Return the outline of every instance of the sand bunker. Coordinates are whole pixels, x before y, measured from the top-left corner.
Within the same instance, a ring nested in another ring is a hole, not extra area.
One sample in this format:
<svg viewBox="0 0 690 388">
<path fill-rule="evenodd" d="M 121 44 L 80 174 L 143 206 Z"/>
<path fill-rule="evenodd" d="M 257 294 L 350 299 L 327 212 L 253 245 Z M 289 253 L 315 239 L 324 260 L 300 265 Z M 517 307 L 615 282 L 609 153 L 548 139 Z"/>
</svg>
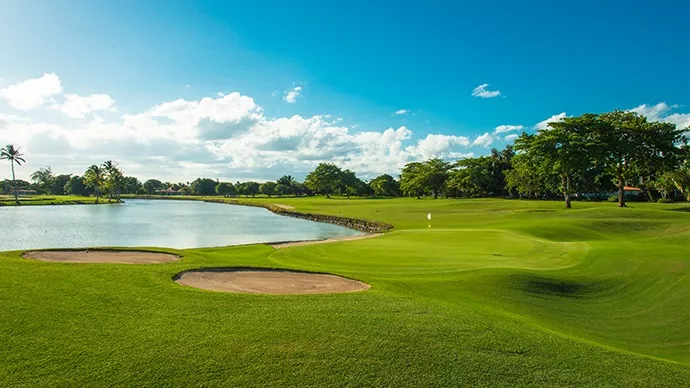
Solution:
<svg viewBox="0 0 690 388">
<path fill-rule="evenodd" d="M 276 270 L 249 269 L 245 270 L 229 269 L 207 269 L 203 270 L 185 271 L 174 278 L 177 283 L 192 287 L 215 291 L 261 294 L 274 294 L 278 295 L 295 294 L 316 294 L 353 292 L 365 290 L 371 288 L 367 284 L 354 280 L 332 275 Z"/>
<path fill-rule="evenodd" d="M 33 251 L 24 253 L 23 257 L 36 260 L 51 262 L 78 263 L 104 263 L 127 264 L 155 264 L 176 261 L 182 257 L 173 254 L 139 251 L 119 251 L 97 250 L 69 251 L 71 250 L 54 250 L 52 251 Z"/>
<path fill-rule="evenodd" d="M 290 205 L 280 204 L 272 204 L 275 206 L 279 208 L 286 209 L 286 210 L 290 210 L 295 209 L 295 207 Z"/>
<path fill-rule="evenodd" d="M 301 241 L 287 242 L 271 243 L 267 244 L 270 245 L 277 249 L 287 248 L 291 247 L 309 245 L 322 244 L 335 242 L 342 241 L 348 241 L 365 239 L 382 236 L 384 233 L 375 233 L 373 234 L 361 234 L 341 237 L 321 240 L 313 240 Z"/>
</svg>

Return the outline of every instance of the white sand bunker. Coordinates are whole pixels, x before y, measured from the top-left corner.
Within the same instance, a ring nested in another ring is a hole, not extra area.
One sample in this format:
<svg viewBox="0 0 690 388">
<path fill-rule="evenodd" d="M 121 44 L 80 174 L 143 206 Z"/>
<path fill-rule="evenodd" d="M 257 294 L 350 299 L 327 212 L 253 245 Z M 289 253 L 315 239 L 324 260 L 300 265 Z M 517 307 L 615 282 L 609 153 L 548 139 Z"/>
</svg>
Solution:
<svg viewBox="0 0 690 388">
<path fill-rule="evenodd" d="M 277 270 L 249 269 L 245 270 L 231 269 L 208 269 L 202 270 L 185 271 L 174 278 L 177 283 L 192 287 L 215 291 L 261 294 L 273 294 L 277 295 L 296 294 L 311 294 L 340 293 L 362 291 L 370 288 L 369 285 L 358 281 L 333 275 Z"/>
<path fill-rule="evenodd" d="M 165 263 L 178 260 L 182 257 L 173 254 L 153 252 L 137 251 L 92 250 L 83 250 L 79 251 L 73 250 L 54 250 L 50 251 L 32 251 L 24 253 L 23 257 L 36 260 L 50 262 L 79 263 L 103 263 L 126 264 L 154 264 Z"/>
</svg>

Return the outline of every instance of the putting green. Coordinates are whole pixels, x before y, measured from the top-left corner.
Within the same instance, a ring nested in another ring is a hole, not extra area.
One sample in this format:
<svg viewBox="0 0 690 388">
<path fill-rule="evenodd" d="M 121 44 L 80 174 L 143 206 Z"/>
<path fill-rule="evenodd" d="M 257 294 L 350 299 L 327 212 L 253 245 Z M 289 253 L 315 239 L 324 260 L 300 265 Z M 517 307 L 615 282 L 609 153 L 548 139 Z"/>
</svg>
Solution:
<svg viewBox="0 0 690 388">
<path fill-rule="evenodd" d="M 373 239 L 350 242 L 334 243 L 318 246 L 305 246 L 279 250 L 270 255 L 270 259 L 278 265 L 288 265 L 292 267 L 309 266 L 324 269 L 336 270 L 343 273 L 355 273 L 364 271 L 371 275 L 420 276 L 449 273 L 473 269 L 502 267 L 542 269 L 553 269 L 571 266 L 581 261 L 587 250 L 587 244 L 581 242 L 571 243 L 547 241 L 505 230 L 433 229 L 395 231 Z"/>
<path fill-rule="evenodd" d="M 274 201 L 307 212 L 379 220 L 396 226 L 382 237 L 276 249 L 268 245 L 160 251 L 181 255 L 183 260 L 146 266 L 113 264 L 89 265 L 42 262 L 23 259 L 20 252 L 0 252 L 0 381 L 10 385 L 100 385 L 309 386 L 479 386 L 688 386 L 690 372 L 690 205 L 632 204 L 624 210 L 610 203 L 574 203 L 574 210 L 564 210 L 561 203 L 544 201 L 376 199 L 256 198 L 257 203 Z M 262 295 L 214 292 L 175 284 L 172 279 L 183 271 L 219 267 L 281 268 L 339 275 L 371 285 L 366 292 L 306 295 Z M 426 215 L 432 213 L 431 229 Z"/>
</svg>

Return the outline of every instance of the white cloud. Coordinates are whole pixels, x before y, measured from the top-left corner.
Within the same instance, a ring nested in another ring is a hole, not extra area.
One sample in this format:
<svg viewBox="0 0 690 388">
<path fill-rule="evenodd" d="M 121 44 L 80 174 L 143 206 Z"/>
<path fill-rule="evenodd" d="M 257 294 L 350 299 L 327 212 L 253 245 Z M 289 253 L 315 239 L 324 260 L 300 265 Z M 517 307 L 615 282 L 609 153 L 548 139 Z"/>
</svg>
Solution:
<svg viewBox="0 0 690 388">
<path fill-rule="evenodd" d="M 463 136 L 458 136 L 439 134 L 428 134 L 425 139 L 420 140 L 416 146 L 411 146 L 406 149 L 411 155 L 415 155 L 422 159 L 426 159 L 434 157 L 443 157 L 456 146 L 467 147 L 470 145 L 469 139 Z"/>
<path fill-rule="evenodd" d="M 485 84 L 480 85 L 473 89 L 472 94 L 472 96 L 476 97 L 487 98 L 493 98 L 498 96 L 501 94 L 500 90 L 491 91 L 487 89 L 489 85 L 490 84 L 485 83 Z"/>
<path fill-rule="evenodd" d="M 297 99 L 301 94 L 302 90 L 302 86 L 297 86 L 287 90 L 284 95 L 283 100 L 289 103 L 295 103 Z"/>
<path fill-rule="evenodd" d="M 489 147 L 493 142 L 495 140 L 493 136 L 487 132 L 482 135 L 478 136 L 472 143 L 471 145 L 474 146 L 478 146 Z"/>
<path fill-rule="evenodd" d="M 93 94 L 89 96 L 81 96 L 74 94 L 65 95 L 66 100 L 64 104 L 57 104 L 52 107 L 58 110 L 70 118 L 84 118 L 86 114 L 87 114 L 99 111 L 117 111 L 114 106 L 115 102 L 108 94 Z"/>
<path fill-rule="evenodd" d="M 547 119 L 540 122 L 535 125 L 535 128 L 539 130 L 545 130 L 550 128 L 548 125 L 549 123 L 554 122 L 560 121 L 568 116 L 565 114 L 567 113 L 563 112 L 552 116 Z"/>
<path fill-rule="evenodd" d="M 344 168 L 350 168 L 366 179 L 385 172 L 396 175 L 406 163 L 434 157 L 455 158 L 463 157 L 471 142 L 467 137 L 432 133 L 416 139 L 412 130 L 404 126 L 377 130 L 344 125 L 341 118 L 325 114 L 308 117 L 298 116 L 270 118 L 263 115 L 263 110 L 251 97 L 235 92 L 194 100 L 180 99 L 164 102 L 139 112 L 127 112 L 116 118 L 96 115 L 102 110 L 115 108 L 105 94 L 88 96 L 71 95 L 58 107 L 74 117 L 86 118 L 63 125 L 63 121 L 43 122 L 35 115 L 16 115 L 0 112 L 0 144 L 13 143 L 22 146 L 31 166 L 50 165 L 58 172 L 82 174 L 87 165 L 110 159 L 120 162 L 126 173 L 143 179 L 154 178 L 177 181 L 189 181 L 201 176 L 232 180 L 255 179 L 260 180 L 273 179 L 286 173 L 302 178 L 320 162 L 333 162 Z M 20 178 L 27 178 L 32 168 L 21 168 Z"/>
<path fill-rule="evenodd" d="M 524 126 L 520 125 L 500 125 L 495 128 L 494 133 L 495 134 L 504 133 L 514 131 L 519 131 L 524 129 Z"/>
<path fill-rule="evenodd" d="M 406 109 L 401 109 L 396 111 L 392 114 L 397 115 L 405 115 L 409 113 L 410 111 Z"/>
<path fill-rule="evenodd" d="M 62 92 L 62 86 L 59 77 L 53 73 L 45 73 L 42 77 L 31 79 L 0 89 L 0 98 L 5 100 L 14 108 L 20 110 L 28 110 L 37 108 L 43 105 L 47 98 Z"/>
<path fill-rule="evenodd" d="M 513 141 L 519 137 L 519 135 L 515 134 L 511 134 L 504 137 L 504 141 L 508 142 L 512 142 Z"/>
<path fill-rule="evenodd" d="M 673 123 L 680 129 L 690 128 L 690 113 L 675 113 L 669 114 L 671 110 L 679 108 L 678 104 L 670 106 L 664 102 L 661 102 L 655 105 L 651 105 L 643 104 L 630 110 L 631 111 L 647 117 L 648 121 L 657 121 Z"/>
</svg>

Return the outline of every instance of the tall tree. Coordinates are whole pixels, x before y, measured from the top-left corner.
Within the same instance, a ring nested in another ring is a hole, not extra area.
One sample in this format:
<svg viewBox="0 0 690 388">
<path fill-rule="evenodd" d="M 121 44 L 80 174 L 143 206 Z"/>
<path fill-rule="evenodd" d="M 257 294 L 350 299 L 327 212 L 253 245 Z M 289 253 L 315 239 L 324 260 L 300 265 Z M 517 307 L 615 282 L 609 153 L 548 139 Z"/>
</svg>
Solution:
<svg viewBox="0 0 690 388">
<path fill-rule="evenodd" d="M 401 171 L 400 182 L 400 187 L 403 194 L 407 196 L 415 196 L 419 199 L 425 192 L 426 185 L 425 181 L 426 173 L 426 168 L 424 164 L 419 162 L 413 162 L 405 165 Z"/>
<path fill-rule="evenodd" d="M 446 182 L 446 185 L 450 190 L 452 194 L 457 195 L 461 194 L 468 197 L 486 197 L 493 193 L 495 183 L 494 181 L 493 166 L 494 158 L 490 156 L 484 156 L 482 157 L 465 159 L 457 162 L 458 169 L 451 172 L 449 178 Z M 502 171 L 499 179 L 504 180 Z"/>
<path fill-rule="evenodd" d="M 56 194 L 52 192 L 52 184 L 54 177 L 54 175 L 50 166 L 44 168 L 40 168 L 34 172 L 30 176 L 31 180 L 35 183 L 39 193 L 44 194 Z"/>
<path fill-rule="evenodd" d="M 67 194 L 85 196 L 89 196 L 89 191 L 82 178 L 78 176 L 71 176 L 67 183 L 64 186 L 64 192 Z"/>
<path fill-rule="evenodd" d="M 122 189 L 124 181 L 124 176 L 122 172 L 118 167 L 111 159 L 103 163 L 102 167 L 105 173 L 105 186 L 108 192 L 109 198 L 108 202 L 110 202 L 114 199 L 118 202 L 120 202 L 120 196 Z"/>
<path fill-rule="evenodd" d="M 251 195 L 252 197 L 256 197 L 254 196 L 259 193 L 260 184 L 256 182 L 250 181 L 244 183 L 244 194 L 248 196 Z"/>
<path fill-rule="evenodd" d="M 265 182 L 260 185 L 259 190 L 260 193 L 266 195 L 270 198 L 271 196 L 275 194 L 276 184 L 275 182 Z"/>
<path fill-rule="evenodd" d="M 375 196 L 381 196 L 394 197 L 400 195 L 400 184 L 392 176 L 387 174 L 383 174 L 375 178 L 369 182 L 369 184 Z"/>
<path fill-rule="evenodd" d="M 87 186 L 92 188 L 96 198 L 96 202 L 98 204 L 104 184 L 105 177 L 105 173 L 101 167 L 97 165 L 91 165 L 86 171 L 84 175 L 84 181 Z"/>
<path fill-rule="evenodd" d="M 548 123 L 550 128 L 540 130 L 535 136 L 524 135 L 514 141 L 516 150 L 521 151 L 535 153 L 541 157 L 561 178 L 561 191 L 564 198 L 566 208 L 571 208 L 572 181 L 574 176 L 589 167 L 601 148 L 593 135 L 597 127 L 601 126 L 601 121 L 596 114 L 586 114 L 578 117 L 569 117 L 557 122 Z"/>
<path fill-rule="evenodd" d="M 16 204 L 19 205 L 17 190 L 17 184 L 16 182 L 14 164 L 16 163 L 19 167 L 23 163 L 25 163 L 25 158 L 24 160 L 23 155 L 20 151 L 20 147 L 15 147 L 11 143 L 0 150 L 0 159 L 4 160 L 8 160 L 11 164 L 12 178 L 14 189 L 14 195 Z"/>
<path fill-rule="evenodd" d="M 191 181 L 190 187 L 192 195 L 204 196 L 208 196 L 216 194 L 215 188 L 218 183 L 214 180 L 209 178 L 198 178 L 192 182 Z"/>
<path fill-rule="evenodd" d="M 329 163 L 321 163 L 316 168 L 316 169 L 308 174 L 305 180 L 305 184 L 309 189 L 318 194 L 325 194 L 327 198 L 330 198 L 330 194 L 335 192 L 339 188 L 342 171 L 335 164 Z"/>
<path fill-rule="evenodd" d="M 225 197 L 229 196 L 233 196 L 237 194 L 236 188 L 235 187 L 232 183 L 226 182 L 221 182 L 216 185 L 215 190 L 217 194 Z"/>
<path fill-rule="evenodd" d="M 425 183 L 429 190 L 433 193 L 434 199 L 436 199 L 442 191 L 449 176 L 449 171 L 451 167 L 450 163 L 438 158 L 435 158 L 428 160 L 424 163 L 425 167 Z"/>
<path fill-rule="evenodd" d="M 72 176 L 71 174 L 59 174 L 52 179 L 51 184 L 50 193 L 56 195 L 65 195 L 65 187 L 67 183 L 68 183 Z"/>
<path fill-rule="evenodd" d="M 150 195 L 155 193 L 156 191 L 161 190 L 166 188 L 166 187 L 161 181 L 154 179 L 150 179 L 146 181 L 142 184 L 142 189 L 145 193 Z M 166 186 L 170 188 L 171 185 Z"/>
</svg>

